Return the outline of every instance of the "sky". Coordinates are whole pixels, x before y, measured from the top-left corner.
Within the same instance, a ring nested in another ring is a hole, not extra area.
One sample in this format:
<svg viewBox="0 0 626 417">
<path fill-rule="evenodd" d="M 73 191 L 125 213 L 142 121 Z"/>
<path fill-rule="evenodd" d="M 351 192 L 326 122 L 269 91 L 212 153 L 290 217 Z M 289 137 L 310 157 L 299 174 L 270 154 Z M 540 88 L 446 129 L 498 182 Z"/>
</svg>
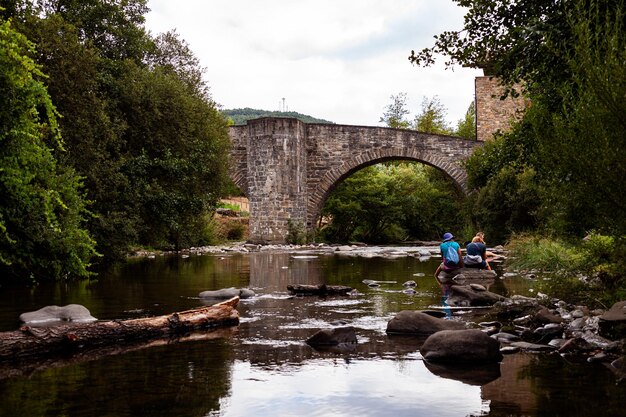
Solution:
<svg viewBox="0 0 626 417">
<path fill-rule="evenodd" d="M 391 96 L 406 93 L 410 120 L 420 112 L 422 100 L 437 97 L 447 110 L 447 120 L 452 127 L 463 117 L 474 96 L 474 78 L 483 74 L 481 70 L 463 68 L 445 69 L 443 58 L 433 67 L 425 68 L 413 66 L 408 60 L 409 53 L 434 45 L 434 36 L 446 30 L 462 29 L 464 10 L 450 0 L 149 0 L 148 5 L 151 11 L 146 17 L 146 27 L 155 35 L 175 29 L 199 59 L 214 101 L 224 109 L 245 108 L 294 111 L 341 124 L 371 126 L 381 126 L 380 119 L 386 108 L 392 101 Z"/>
</svg>

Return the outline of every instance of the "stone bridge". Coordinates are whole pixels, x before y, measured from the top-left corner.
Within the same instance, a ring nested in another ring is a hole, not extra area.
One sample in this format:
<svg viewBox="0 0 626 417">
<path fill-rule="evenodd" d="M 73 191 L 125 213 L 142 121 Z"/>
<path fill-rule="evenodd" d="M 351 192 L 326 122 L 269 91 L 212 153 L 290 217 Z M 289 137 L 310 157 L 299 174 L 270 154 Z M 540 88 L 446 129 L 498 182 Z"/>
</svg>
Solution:
<svg viewBox="0 0 626 417">
<path fill-rule="evenodd" d="M 342 180 L 356 171 L 369 165 L 392 160 L 406 160 L 424 163 L 439 169 L 448 175 L 462 193 L 467 191 L 467 175 L 461 164 L 481 142 L 449 136 L 423 133 L 415 131 L 389 128 L 326 124 L 308 124 L 293 118 L 262 118 L 248 121 L 247 125 L 230 127 L 231 149 L 231 177 L 248 197 L 250 204 L 250 239 L 255 242 L 284 243 L 289 229 L 289 222 L 312 231 L 315 225 L 327 196 Z"/>
</svg>

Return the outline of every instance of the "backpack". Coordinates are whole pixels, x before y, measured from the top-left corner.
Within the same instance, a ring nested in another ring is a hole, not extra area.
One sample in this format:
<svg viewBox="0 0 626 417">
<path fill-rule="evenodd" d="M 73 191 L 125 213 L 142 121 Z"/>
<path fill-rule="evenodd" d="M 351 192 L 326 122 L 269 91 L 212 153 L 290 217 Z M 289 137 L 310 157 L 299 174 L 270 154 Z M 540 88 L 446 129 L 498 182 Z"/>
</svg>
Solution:
<svg viewBox="0 0 626 417">
<path fill-rule="evenodd" d="M 452 266 L 456 266 L 459 262 L 459 258 L 458 253 L 456 249 L 453 245 L 448 245 L 448 247 L 444 255 L 444 261 L 445 265 Z"/>
</svg>

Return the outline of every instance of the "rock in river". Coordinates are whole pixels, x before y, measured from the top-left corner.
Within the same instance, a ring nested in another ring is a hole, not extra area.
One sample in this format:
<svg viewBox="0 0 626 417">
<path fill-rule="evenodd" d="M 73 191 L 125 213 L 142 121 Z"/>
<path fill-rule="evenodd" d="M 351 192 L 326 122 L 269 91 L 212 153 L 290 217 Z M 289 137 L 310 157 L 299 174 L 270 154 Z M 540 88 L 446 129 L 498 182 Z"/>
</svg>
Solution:
<svg viewBox="0 0 626 417">
<path fill-rule="evenodd" d="M 61 307 L 54 305 L 44 307 L 36 311 L 24 313 L 20 315 L 20 320 L 25 323 L 30 324 L 48 323 L 58 321 L 87 322 L 98 320 L 95 317 L 91 316 L 90 311 L 84 306 L 77 304 L 71 304 Z"/>
<path fill-rule="evenodd" d="M 498 362 L 504 359 L 500 350 L 500 343 L 482 331 L 475 329 L 469 329 L 467 330 L 446 330 L 435 333 L 427 338 L 420 350 L 421 353 L 425 360 L 430 361 L 463 362 L 477 363 L 484 362 Z"/>
<path fill-rule="evenodd" d="M 320 330 L 307 339 L 305 342 L 311 346 L 332 346 L 336 345 L 357 343 L 356 333 L 352 326 L 347 326 L 345 327 L 339 327 L 328 329 L 324 329 Z"/>
<path fill-rule="evenodd" d="M 431 334 L 443 330 L 460 330 L 466 328 L 465 324 L 457 321 L 447 320 L 431 316 L 430 314 L 411 310 L 405 310 L 400 312 L 392 319 L 388 322 L 386 332 L 389 334 L 413 334 L 420 335 Z"/>
</svg>

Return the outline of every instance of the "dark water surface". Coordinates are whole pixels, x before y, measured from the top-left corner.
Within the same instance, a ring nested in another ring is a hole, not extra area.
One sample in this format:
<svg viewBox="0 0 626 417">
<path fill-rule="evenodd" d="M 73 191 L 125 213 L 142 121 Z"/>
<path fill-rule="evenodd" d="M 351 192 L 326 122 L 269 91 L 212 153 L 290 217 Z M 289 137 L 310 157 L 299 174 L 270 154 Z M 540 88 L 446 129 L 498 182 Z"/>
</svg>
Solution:
<svg viewBox="0 0 626 417">
<path fill-rule="evenodd" d="M 198 333 L 181 340 L 160 341 L 122 353 L 96 358 L 67 358 L 25 375 L 16 370 L 0 379 L 0 416 L 326 416 L 626 416 L 626 384 L 617 384 L 614 375 L 601 364 L 571 364 L 557 355 L 513 354 L 496 366 L 470 369 L 439 367 L 422 361 L 418 350 L 423 340 L 410 337 L 390 337 L 385 334 L 386 323 L 400 310 L 441 306 L 441 293 L 432 276 L 438 261 L 406 256 L 396 258 L 344 256 L 329 254 L 259 252 L 247 254 L 164 257 L 132 261 L 115 272 L 88 282 L 59 285 L 42 285 L 32 289 L 0 288 L 0 331 L 15 330 L 19 325 L 18 314 L 48 305 L 84 304 L 98 319 L 125 319 L 170 313 L 203 305 L 197 296 L 200 291 L 231 287 L 251 287 L 258 296 L 239 303 L 240 326 L 214 334 Z M 327 328 L 339 320 L 356 328 L 359 343 L 350 351 L 316 351 L 303 342 L 319 328 Z M 289 297 L 287 284 L 345 284 L 355 288 L 362 294 L 348 297 Z M 496 279 L 489 290 L 505 295 L 532 295 L 532 283 L 523 278 Z M 403 294 L 402 282 L 415 279 L 417 295 Z M 397 282 L 370 289 L 361 282 L 365 279 Z M 454 320 L 468 312 L 455 311 Z"/>
</svg>

